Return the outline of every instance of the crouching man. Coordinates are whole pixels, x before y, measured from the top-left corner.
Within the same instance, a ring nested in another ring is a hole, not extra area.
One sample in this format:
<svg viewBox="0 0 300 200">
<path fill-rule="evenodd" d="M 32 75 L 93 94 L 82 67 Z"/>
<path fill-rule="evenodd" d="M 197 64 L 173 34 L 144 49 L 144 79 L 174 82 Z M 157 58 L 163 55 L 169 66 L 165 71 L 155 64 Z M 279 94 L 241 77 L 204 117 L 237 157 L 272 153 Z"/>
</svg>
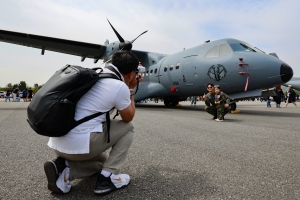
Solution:
<svg viewBox="0 0 300 200">
<path fill-rule="evenodd" d="M 206 106 L 205 108 L 206 112 L 212 115 L 214 120 L 218 119 L 217 112 L 217 107 L 215 103 L 215 97 L 216 95 L 214 85 L 215 84 L 209 83 L 208 82 L 207 87 L 208 93 L 203 95 L 203 99 L 205 102 Z M 230 100 L 229 96 L 224 93 L 222 94 L 224 94 L 226 98 L 226 102 L 224 105 L 224 114 L 223 118 L 230 110 L 229 103 L 230 105 Z"/>
<path fill-rule="evenodd" d="M 48 190 L 58 193 L 68 193 L 71 188 L 70 181 L 91 176 L 98 173 L 96 184 L 94 191 L 97 194 L 106 194 L 115 190 L 126 187 L 130 181 L 129 175 L 120 173 L 120 170 L 126 159 L 128 152 L 133 140 L 134 132 L 132 121 L 135 114 L 135 109 L 133 89 L 138 83 L 136 76 L 139 60 L 131 51 L 123 51 L 114 53 L 112 59 L 112 63 L 104 69 L 103 73 L 113 73 L 120 76 L 123 81 L 109 78 L 99 80 L 77 103 L 75 115 L 75 120 L 81 119 L 94 113 L 110 111 L 112 108 L 116 108 L 119 112 L 122 120 L 110 120 L 110 130 L 108 136 L 108 128 L 105 114 L 81 124 L 70 131 L 67 135 L 60 137 L 51 137 L 47 145 L 54 150 L 57 157 L 54 161 L 45 161 L 44 166 L 45 173 L 48 181 Z M 111 148 L 109 156 L 105 151 Z M 143 78 L 139 75 L 139 82 Z M 108 137 L 111 139 L 108 144 Z"/>
</svg>

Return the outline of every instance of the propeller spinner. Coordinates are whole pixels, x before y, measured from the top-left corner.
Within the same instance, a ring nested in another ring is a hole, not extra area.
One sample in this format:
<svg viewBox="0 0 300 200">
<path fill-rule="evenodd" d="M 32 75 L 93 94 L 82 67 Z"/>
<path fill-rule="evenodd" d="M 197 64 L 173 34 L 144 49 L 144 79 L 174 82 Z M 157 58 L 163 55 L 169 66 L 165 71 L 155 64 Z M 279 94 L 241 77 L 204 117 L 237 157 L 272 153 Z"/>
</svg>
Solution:
<svg viewBox="0 0 300 200">
<path fill-rule="evenodd" d="M 132 43 L 139 37 L 148 31 L 149 30 L 145 31 L 138 36 L 134 39 L 131 41 L 124 40 L 121 36 L 112 25 L 108 19 L 107 20 L 115 33 L 117 36 L 120 42 L 119 46 L 120 50 L 131 50 L 132 48 Z"/>
</svg>

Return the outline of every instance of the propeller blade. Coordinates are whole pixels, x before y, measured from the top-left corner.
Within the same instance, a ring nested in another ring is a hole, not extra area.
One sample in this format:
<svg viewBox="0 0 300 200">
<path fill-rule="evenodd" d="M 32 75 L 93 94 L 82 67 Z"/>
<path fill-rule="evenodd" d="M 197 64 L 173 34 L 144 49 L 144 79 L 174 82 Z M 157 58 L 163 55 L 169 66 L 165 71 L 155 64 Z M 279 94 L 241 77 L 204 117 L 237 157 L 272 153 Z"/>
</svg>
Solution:
<svg viewBox="0 0 300 200">
<path fill-rule="evenodd" d="M 115 33 L 117 36 L 120 42 L 125 42 L 125 41 L 115 29 L 112 25 L 108 19 L 107 20 Z"/>
<path fill-rule="evenodd" d="M 149 31 L 147 30 L 145 31 L 138 36 L 133 40 L 130 42 L 132 43 L 139 37 Z"/>
</svg>

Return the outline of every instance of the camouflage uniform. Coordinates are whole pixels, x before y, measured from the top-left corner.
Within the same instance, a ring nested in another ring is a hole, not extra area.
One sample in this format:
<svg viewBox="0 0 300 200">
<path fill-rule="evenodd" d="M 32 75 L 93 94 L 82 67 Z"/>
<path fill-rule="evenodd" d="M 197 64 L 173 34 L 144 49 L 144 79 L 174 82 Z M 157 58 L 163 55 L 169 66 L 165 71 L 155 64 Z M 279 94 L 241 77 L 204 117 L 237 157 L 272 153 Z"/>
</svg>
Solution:
<svg viewBox="0 0 300 200">
<path fill-rule="evenodd" d="M 209 93 L 206 94 L 206 98 L 205 105 L 206 103 L 205 111 L 214 116 L 214 118 L 215 118 L 219 117 L 217 115 L 217 106 L 219 106 L 215 104 L 215 95 L 217 94 L 213 93 L 211 94 Z M 226 100 L 226 102 L 222 104 L 224 109 L 224 111 L 223 118 L 230 110 L 229 106 L 228 108 L 224 108 L 224 105 L 225 103 L 228 104 L 230 103 L 230 97 L 224 93 L 222 91 L 221 94 Z"/>
<path fill-rule="evenodd" d="M 220 104 L 216 104 L 217 114 L 217 118 L 221 120 L 223 120 L 225 114 L 225 110 L 224 105 L 226 102 L 225 103 L 226 99 L 226 95 L 225 97 L 224 93 L 221 92 L 220 94 L 215 94 L 215 100 L 216 102 L 220 101 Z"/>
</svg>

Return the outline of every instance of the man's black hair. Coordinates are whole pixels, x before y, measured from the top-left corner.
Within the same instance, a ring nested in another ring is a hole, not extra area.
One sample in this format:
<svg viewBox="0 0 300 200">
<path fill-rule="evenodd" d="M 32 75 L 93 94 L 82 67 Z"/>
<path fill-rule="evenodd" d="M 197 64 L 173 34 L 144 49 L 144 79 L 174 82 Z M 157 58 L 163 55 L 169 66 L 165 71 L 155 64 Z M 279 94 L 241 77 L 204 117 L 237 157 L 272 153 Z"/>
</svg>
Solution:
<svg viewBox="0 0 300 200">
<path fill-rule="evenodd" d="M 209 84 L 208 82 L 207 87 L 210 85 L 212 87 L 214 87 L 214 84 L 210 83 Z"/>
<path fill-rule="evenodd" d="M 112 59 L 112 64 L 117 67 L 119 71 L 123 74 L 127 74 L 133 71 L 137 71 L 136 70 L 139 64 L 139 60 L 137 56 L 133 53 L 131 51 L 123 50 L 124 51 L 119 51 L 113 54 Z"/>
</svg>

